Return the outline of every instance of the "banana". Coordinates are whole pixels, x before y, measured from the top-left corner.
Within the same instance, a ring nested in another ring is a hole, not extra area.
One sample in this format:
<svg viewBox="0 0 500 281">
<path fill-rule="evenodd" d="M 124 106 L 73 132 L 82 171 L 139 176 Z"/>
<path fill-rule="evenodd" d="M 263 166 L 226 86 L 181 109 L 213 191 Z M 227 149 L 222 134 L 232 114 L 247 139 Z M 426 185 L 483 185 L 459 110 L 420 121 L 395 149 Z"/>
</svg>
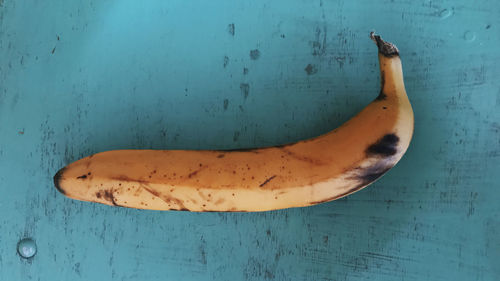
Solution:
<svg viewBox="0 0 500 281">
<path fill-rule="evenodd" d="M 377 43 L 381 77 L 381 89 L 377 98 L 351 119 L 333 131 L 314 138 L 280 146 L 246 150 L 227 151 L 191 150 L 120 150 L 98 153 L 76 161 L 58 171 L 54 178 L 55 187 L 64 195 L 74 199 L 130 208 L 160 210 L 215 211 L 234 211 L 241 212 L 264 211 L 313 205 L 337 199 L 359 190 L 375 181 L 395 165 L 406 151 L 412 138 L 414 123 L 413 112 L 404 87 L 402 68 L 398 50 L 393 44 L 386 42 L 372 32 L 369 36 Z"/>
</svg>

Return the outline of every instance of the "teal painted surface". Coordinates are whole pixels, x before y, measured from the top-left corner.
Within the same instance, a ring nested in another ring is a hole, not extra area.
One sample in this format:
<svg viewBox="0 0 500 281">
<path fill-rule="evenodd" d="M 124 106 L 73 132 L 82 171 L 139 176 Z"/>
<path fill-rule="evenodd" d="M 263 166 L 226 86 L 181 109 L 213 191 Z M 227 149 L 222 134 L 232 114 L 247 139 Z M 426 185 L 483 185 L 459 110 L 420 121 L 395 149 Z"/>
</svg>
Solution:
<svg viewBox="0 0 500 281">
<path fill-rule="evenodd" d="M 0 4 L 0 280 L 462 280 L 500 280 L 500 194 L 499 190 L 500 146 L 500 4 L 496 1 L 155 1 L 27 1 L 2 0 Z M 88 154 L 111 149 L 134 148 L 165 148 L 212 149 L 268 146 L 315 136 L 338 126 L 377 96 L 379 82 L 375 47 L 367 35 L 373 29 L 400 47 L 409 95 L 414 107 L 416 122 L 414 141 L 402 161 L 377 183 L 347 198 L 313 207 L 252 214 L 161 212 L 115 208 L 70 200 L 57 193 L 52 184 L 52 175 L 61 167 Z M 37 255 L 28 261 L 17 255 L 17 242 L 24 237 L 32 237 L 37 243 Z"/>
</svg>

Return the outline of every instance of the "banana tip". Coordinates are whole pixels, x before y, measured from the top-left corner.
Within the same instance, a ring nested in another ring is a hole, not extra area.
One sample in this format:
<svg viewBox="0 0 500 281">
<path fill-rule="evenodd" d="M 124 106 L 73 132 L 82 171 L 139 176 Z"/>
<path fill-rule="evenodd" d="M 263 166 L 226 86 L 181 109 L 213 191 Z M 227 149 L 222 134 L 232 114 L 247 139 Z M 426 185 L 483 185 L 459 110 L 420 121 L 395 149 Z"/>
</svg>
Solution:
<svg viewBox="0 0 500 281">
<path fill-rule="evenodd" d="M 60 184 L 64 170 L 67 168 L 62 168 L 56 173 L 53 179 L 54 180 L 54 184 L 57 190 L 61 193 L 65 195 L 67 193 L 61 188 Z"/>
<path fill-rule="evenodd" d="M 393 44 L 389 42 L 384 41 L 380 36 L 376 34 L 372 31 L 371 33 L 370 31 L 370 38 L 376 43 L 380 53 L 386 57 L 390 57 L 399 56 L 399 51 L 397 47 Z"/>
</svg>

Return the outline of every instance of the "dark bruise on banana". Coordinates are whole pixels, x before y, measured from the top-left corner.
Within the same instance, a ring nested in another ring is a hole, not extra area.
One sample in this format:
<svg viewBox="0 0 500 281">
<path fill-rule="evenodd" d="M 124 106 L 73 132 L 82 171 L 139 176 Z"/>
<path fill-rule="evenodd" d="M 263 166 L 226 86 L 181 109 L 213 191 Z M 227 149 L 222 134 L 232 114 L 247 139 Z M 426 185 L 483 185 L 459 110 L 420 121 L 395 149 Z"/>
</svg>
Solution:
<svg viewBox="0 0 500 281">
<path fill-rule="evenodd" d="M 379 179 L 399 161 L 409 146 L 413 133 L 413 112 L 404 87 L 399 51 L 393 44 L 384 41 L 372 32 L 370 36 L 379 49 L 381 84 L 379 95 L 359 113 L 343 125 L 326 134 L 299 142 L 263 148 L 208 151 L 168 150 L 123 150 L 102 152 L 79 160 L 58 171 L 54 177 L 54 185 L 62 194 L 74 199 L 130 208 L 160 210 L 246 212 L 263 211 L 308 206 L 338 199 L 361 189 Z"/>
<path fill-rule="evenodd" d="M 348 179 L 354 182 L 353 187 L 344 192 L 333 197 L 327 198 L 323 200 L 311 202 L 311 205 L 327 202 L 343 197 L 357 191 L 362 188 L 372 183 L 381 177 L 393 167 L 399 160 L 393 156 L 398 153 L 398 145 L 399 139 L 397 135 L 392 133 L 386 135 L 379 140 L 368 147 L 365 152 L 367 156 L 367 160 L 371 165 L 362 167 L 358 166 L 348 171 L 347 179 Z"/>
<path fill-rule="evenodd" d="M 366 152 L 367 156 L 375 162 L 371 166 L 365 167 L 359 167 L 353 170 L 356 174 L 355 178 L 361 183 L 354 189 L 365 186 L 378 179 L 388 171 L 396 164 L 398 160 L 393 157 L 398 151 L 398 147 L 399 137 L 392 133 L 386 135 L 381 139 L 367 148 Z"/>
</svg>

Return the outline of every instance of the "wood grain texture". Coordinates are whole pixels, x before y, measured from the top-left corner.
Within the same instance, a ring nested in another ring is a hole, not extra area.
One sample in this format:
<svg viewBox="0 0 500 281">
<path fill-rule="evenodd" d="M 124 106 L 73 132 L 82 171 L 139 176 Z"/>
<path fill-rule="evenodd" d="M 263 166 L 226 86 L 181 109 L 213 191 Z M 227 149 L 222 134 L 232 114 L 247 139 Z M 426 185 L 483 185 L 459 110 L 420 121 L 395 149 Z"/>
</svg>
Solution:
<svg viewBox="0 0 500 281">
<path fill-rule="evenodd" d="M 500 240 L 500 200 L 498 168 L 500 164 L 500 16 L 500 4 L 495 0 L 473 1 L 198 1 L 63 1 L 1 0 L 0 5 L 0 212 L 0 280 L 415 280 L 499 280 Z M 280 144 L 319 135 L 344 122 L 379 94 L 376 49 L 367 36 L 373 29 L 398 46 L 402 57 L 407 90 L 415 112 L 415 136 L 409 151 L 397 166 L 373 186 L 338 201 L 307 208 L 250 214 L 237 214 L 140 211 L 72 201 L 57 193 L 51 179 L 59 168 L 86 155 L 104 150 L 134 148 L 236 149 Z M 16 243 L 23 237 L 33 237 L 39 249 L 34 259 L 24 260 L 16 254 Z"/>
</svg>

